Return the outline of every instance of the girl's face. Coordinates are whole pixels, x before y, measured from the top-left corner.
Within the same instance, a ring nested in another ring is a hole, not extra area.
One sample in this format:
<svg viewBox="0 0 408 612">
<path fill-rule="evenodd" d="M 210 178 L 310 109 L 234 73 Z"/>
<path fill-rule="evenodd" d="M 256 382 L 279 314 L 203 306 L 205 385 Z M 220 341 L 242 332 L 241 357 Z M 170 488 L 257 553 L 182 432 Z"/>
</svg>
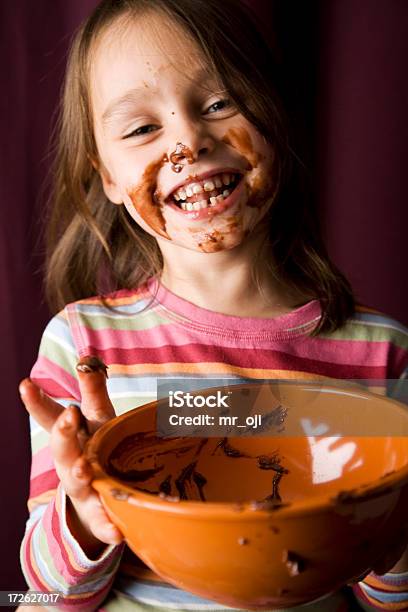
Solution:
<svg viewBox="0 0 408 612">
<path fill-rule="evenodd" d="M 276 172 L 273 149 L 262 136 L 236 109 L 214 74 L 206 69 L 199 51 L 183 32 L 160 16 L 150 16 L 111 27 L 95 46 L 91 71 L 91 96 L 95 135 L 99 156 L 98 165 L 106 195 L 115 204 L 124 204 L 135 221 L 160 242 L 167 239 L 176 245 L 197 251 L 213 252 L 232 248 L 240 244 L 265 215 L 272 203 L 276 186 Z"/>
</svg>

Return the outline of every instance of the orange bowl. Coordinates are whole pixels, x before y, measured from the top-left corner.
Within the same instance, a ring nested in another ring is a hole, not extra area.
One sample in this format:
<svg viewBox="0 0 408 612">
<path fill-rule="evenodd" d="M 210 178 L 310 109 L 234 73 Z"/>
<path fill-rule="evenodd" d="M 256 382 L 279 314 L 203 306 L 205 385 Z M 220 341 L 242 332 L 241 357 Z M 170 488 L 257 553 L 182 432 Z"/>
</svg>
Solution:
<svg viewBox="0 0 408 612">
<path fill-rule="evenodd" d="M 284 426 L 261 436 L 159 438 L 156 432 L 158 401 L 130 411 L 104 425 L 88 443 L 87 452 L 95 472 L 94 487 L 100 494 L 108 514 L 124 535 L 129 546 L 151 569 L 168 582 L 198 595 L 229 606 L 250 609 L 280 608 L 298 605 L 318 599 L 364 573 L 382 556 L 408 519 L 408 411 L 404 405 L 355 387 L 344 391 L 331 384 L 273 382 L 233 385 L 237 389 L 257 390 L 256 410 L 265 405 L 284 407 Z"/>
</svg>

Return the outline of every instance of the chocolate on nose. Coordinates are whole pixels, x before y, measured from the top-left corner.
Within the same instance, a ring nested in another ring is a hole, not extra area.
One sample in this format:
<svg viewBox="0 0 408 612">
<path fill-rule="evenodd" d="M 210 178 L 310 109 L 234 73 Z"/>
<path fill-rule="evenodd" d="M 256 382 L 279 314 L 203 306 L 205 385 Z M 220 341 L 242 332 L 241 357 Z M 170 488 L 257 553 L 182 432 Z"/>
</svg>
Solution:
<svg viewBox="0 0 408 612">
<path fill-rule="evenodd" d="M 176 149 L 169 155 L 169 160 L 172 165 L 171 168 L 174 172 L 179 173 L 182 169 L 185 162 L 192 164 L 194 161 L 194 156 L 190 148 L 179 141 L 176 145 Z"/>
</svg>

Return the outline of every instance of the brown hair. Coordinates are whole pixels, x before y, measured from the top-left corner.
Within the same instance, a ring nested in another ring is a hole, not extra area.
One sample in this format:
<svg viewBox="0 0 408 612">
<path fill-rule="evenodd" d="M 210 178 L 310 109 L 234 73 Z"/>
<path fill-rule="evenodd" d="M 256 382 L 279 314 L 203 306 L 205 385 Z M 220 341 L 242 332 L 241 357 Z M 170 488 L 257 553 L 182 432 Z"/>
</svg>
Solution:
<svg viewBox="0 0 408 612">
<path fill-rule="evenodd" d="M 275 53 L 262 37 L 251 14 L 239 0 L 117 0 L 103 0 L 75 35 L 69 56 L 59 125 L 54 177 L 53 206 L 48 225 L 47 239 L 46 286 L 48 300 L 52 309 L 60 309 L 68 302 L 104 292 L 136 287 L 161 270 L 162 258 L 156 241 L 133 221 L 124 207 L 111 204 L 104 194 L 100 178 L 89 160 L 98 158 L 93 132 L 88 82 L 91 47 L 104 29 L 120 18 L 125 18 L 150 11 L 158 12 L 179 25 L 199 45 L 204 57 L 211 65 L 241 113 L 274 145 L 279 166 L 280 189 L 269 216 L 270 224 L 268 242 L 275 264 L 272 271 L 288 291 L 320 300 L 323 315 L 319 326 L 313 333 L 335 331 L 354 311 L 354 299 L 350 284 L 329 259 L 322 239 L 317 217 L 304 184 L 305 172 L 291 145 L 288 125 L 279 95 L 280 79 Z"/>
</svg>

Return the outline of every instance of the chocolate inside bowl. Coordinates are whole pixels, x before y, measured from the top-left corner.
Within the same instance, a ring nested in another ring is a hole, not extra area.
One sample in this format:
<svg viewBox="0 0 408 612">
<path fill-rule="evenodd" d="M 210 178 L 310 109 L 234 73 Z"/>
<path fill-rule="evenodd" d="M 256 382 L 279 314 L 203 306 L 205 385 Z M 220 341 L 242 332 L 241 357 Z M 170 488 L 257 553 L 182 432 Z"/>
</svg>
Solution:
<svg viewBox="0 0 408 612">
<path fill-rule="evenodd" d="M 369 394 L 310 385 L 265 386 L 257 398 L 258 406 L 272 406 L 284 415 L 284 427 L 275 427 L 270 430 L 271 436 L 189 437 L 164 438 L 157 435 L 155 428 L 155 411 L 151 410 L 137 420 L 137 431 L 131 433 L 132 419 L 126 419 L 121 429 L 120 440 L 104 458 L 104 468 L 109 475 L 134 489 L 174 501 L 190 500 L 208 502 L 241 503 L 248 502 L 275 506 L 291 504 L 302 499 L 332 495 L 376 483 L 382 478 L 408 464 L 408 446 L 405 438 L 408 434 L 408 418 L 404 408 L 390 400 L 386 411 L 383 399 Z"/>
<path fill-rule="evenodd" d="M 154 402 L 126 413 L 101 428 L 91 440 L 88 450 L 96 475 L 94 483 L 111 518 L 123 532 L 130 547 L 150 568 L 172 584 L 226 605 L 250 609 L 260 609 L 288 607 L 315 600 L 360 575 L 387 551 L 387 545 L 407 520 L 408 488 L 408 412 L 403 404 L 360 390 L 340 390 L 333 387 L 276 383 L 262 388 L 253 411 L 262 411 L 265 406 L 284 407 L 284 425 L 262 436 L 175 437 L 162 439 L 156 432 L 158 402 Z"/>
</svg>

